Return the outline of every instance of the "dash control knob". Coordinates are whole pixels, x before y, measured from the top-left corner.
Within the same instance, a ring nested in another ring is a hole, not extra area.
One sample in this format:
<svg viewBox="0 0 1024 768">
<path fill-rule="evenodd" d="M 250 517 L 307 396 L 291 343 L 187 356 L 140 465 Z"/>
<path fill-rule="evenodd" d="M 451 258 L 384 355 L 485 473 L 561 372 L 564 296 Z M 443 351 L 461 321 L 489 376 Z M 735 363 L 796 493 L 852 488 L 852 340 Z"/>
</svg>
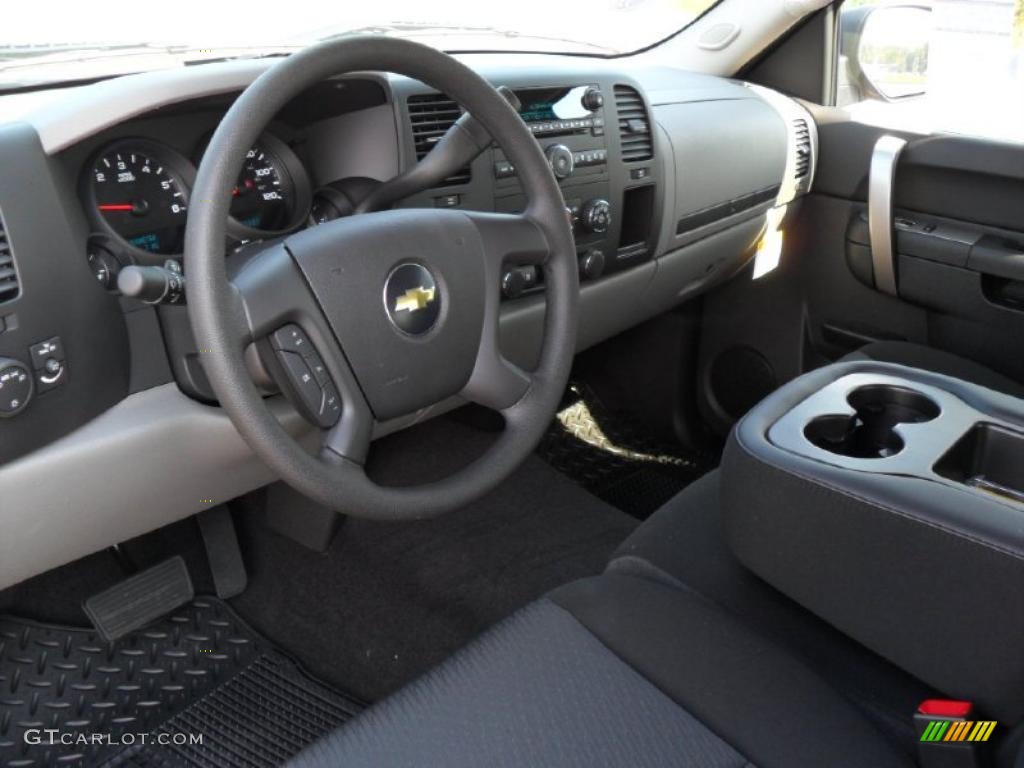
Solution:
<svg viewBox="0 0 1024 768">
<path fill-rule="evenodd" d="M 600 89 L 596 87 L 591 87 L 584 92 L 581 98 L 581 103 L 584 108 L 591 112 L 596 111 L 604 105 L 604 98 Z"/>
<path fill-rule="evenodd" d="M 567 178 L 573 174 L 574 168 L 574 157 L 572 152 L 569 148 L 562 144 L 555 144 L 548 147 L 545 152 L 545 156 L 552 171 L 556 178 L 560 180 Z"/>
<path fill-rule="evenodd" d="M 15 359 L 7 358 L 0 358 L 0 418 L 15 416 L 26 408 L 33 393 L 33 375 L 28 366 Z"/>
<path fill-rule="evenodd" d="M 581 211 L 580 220 L 587 231 L 599 234 L 607 232 L 611 223 L 611 209 L 610 204 L 607 200 L 601 199 L 594 199 L 585 203 Z"/>
<path fill-rule="evenodd" d="M 578 258 L 579 269 L 580 277 L 585 280 L 593 280 L 598 278 L 603 274 L 605 266 L 605 257 L 604 252 L 598 249 L 592 249 Z"/>
</svg>

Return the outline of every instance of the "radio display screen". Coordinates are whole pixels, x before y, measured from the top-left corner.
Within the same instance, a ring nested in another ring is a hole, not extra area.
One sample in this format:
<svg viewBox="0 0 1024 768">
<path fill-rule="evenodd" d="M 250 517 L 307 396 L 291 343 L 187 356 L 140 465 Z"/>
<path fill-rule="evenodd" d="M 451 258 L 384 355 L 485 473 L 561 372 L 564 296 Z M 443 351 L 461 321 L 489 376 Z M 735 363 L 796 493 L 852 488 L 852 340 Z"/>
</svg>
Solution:
<svg viewBox="0 0 1024 768">
<path fill-rule="evenodd" d="M 540 88 L 515 91 L 521 103 L 520 114 L 525 123 L 555 120 L 577 119 L 587 117 L 591 114 L 582 104 L 581 99 L 588 86 L 581 86 L 573 88 Z"/>
</svg>

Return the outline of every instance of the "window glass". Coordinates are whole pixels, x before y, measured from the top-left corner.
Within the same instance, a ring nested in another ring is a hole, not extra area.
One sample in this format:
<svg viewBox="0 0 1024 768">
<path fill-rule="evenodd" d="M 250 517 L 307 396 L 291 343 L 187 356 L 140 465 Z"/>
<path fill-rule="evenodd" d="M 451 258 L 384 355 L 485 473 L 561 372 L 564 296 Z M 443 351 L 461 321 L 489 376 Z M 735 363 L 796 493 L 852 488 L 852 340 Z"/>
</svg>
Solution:
<svg viewBox="0 0 1024 768">
<path fill-rule="evenodd" d="M 933 2 L 880 2 L 876 0 L 846 0 L 842 8 L 837 102 L 863 122 L 923 133 L 942 131 L 1024 142 L 1024 0 L 937 0 Z"/>
<path fill-rule="evenodd" d="M 77 0 L 52 0 L 44 5 L 9 3 L 0 26 L 0 89 L 185 65 L 213 59 L 282 55 L 327 38 L 372 33 L 412 39 L 448 51 L 532 51 L 600 56 L 620 55 L 651 46 L 685 28 L 714 5 L 716 0 L 522 0 L 508 3 L 455 0 L 375 0 L 371 2 L 326 3 L 321 0 L 246 0 L 245 4 L 191 0 L 178 0 L 173 3 L 139 0 L 126 7 L 98 5 Z"/>
</svg>

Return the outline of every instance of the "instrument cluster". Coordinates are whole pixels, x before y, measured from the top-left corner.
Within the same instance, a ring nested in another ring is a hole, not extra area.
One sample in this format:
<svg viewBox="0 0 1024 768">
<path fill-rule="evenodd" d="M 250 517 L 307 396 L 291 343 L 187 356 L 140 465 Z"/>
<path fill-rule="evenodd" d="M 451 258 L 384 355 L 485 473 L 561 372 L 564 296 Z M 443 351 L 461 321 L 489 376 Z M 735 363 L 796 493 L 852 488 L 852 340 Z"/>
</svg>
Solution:
<svg viewBox="0 0 1024 768">
<path fill-rule="evenodd" d="M 118 264 L 131 263 L 146 265 L 161 264 L 182 254 L 185 228 L 197 168 L 210 138 L 206 136 L 191 159 L 166 144 L 145 138 L 122 138 L 107 144 L 92 155 L 82 171 L 81 194 L 93 234 L 89 244 L 89 258 L 99 282 L 110 283 Z M 227 229 L 229 247 L 250 241 L 283 235 L 301 228 L 309 222 L 313 195 L 310 179 L 300 159 L 286 143 L 269 132 L 262 134 L 246 155 L 233 190 Z"/>
</svg>

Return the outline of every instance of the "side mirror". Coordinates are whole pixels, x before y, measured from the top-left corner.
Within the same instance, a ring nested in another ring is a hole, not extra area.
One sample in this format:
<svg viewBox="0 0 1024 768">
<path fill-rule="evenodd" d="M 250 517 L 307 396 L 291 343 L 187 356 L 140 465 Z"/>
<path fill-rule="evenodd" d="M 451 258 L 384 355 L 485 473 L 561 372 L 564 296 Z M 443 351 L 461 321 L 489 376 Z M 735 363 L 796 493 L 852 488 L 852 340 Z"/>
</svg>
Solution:
<svg viewBox="0 0 1024 768">
<path fill-rule="evenodd" d="M 931 7 L 927 5 L 909 4 L 856 7 L 843 14 L 841 30 L 841 55 L 847 70 L 844 74 L 849 87 L 862 98 L 877 98 L 888 101 L 907 99 L 923 95 L 927 89 L 929 46 L 932 29 Z"/>
</svg>

